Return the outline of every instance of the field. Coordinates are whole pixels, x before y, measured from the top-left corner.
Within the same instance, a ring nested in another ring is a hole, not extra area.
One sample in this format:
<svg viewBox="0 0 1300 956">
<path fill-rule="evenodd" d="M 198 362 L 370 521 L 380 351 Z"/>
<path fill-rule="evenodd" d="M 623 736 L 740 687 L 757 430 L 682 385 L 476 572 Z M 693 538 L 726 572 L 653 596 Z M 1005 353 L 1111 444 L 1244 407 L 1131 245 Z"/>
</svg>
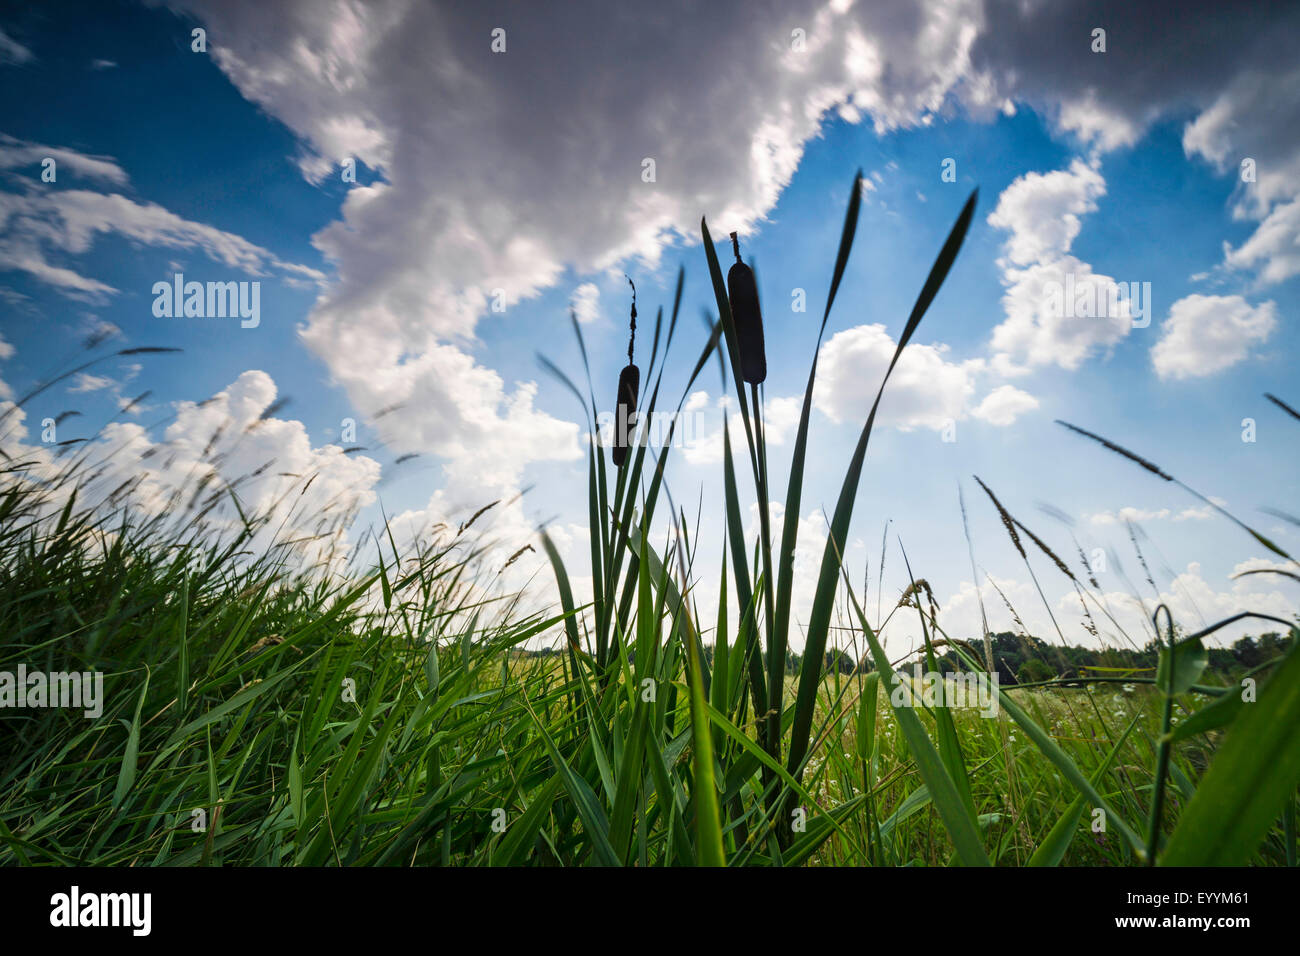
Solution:
<svg viewBox="0 0 1300 956">
<path fill-rule="evenodd" d="M 243 516 L 235 530 L 128 515 L 78 498 L 86 464 L 74 456 L 51 474 L 10 459 L 0 502 L 0 670 L 104 673 L 104 712 L 92 721 L 64 708 L 0 712 L 0 863 L 40 865 L 1059 865 L 1295 865 L 1300 666 L 1294 629 L 1286 652 L 1227 683 L 1207 670 L 1206 640 L 1220 625 L 1192 634 L 1157 608 L 1161 663 L 1156 673 L 1116 672 L 995 689 L 990 717 L 948 699 L 911 693 L 863 606 L 838 557 L 852 520 L 875 412 L 850 450 L 809 620 L 795 622 L 790 594 L 815 366 L 811 371 L 785 497 L 787 520 L 774 527 L 759 389 L 741 379 L 738 336 L 711 235 L 701 224 L 718 316 L 691 379 L 715 364 L 732 380 L 745 434 L 728 434 L 723 471 L 729 548 L 720 566 L 698 569 L 687 519 L 662 490 L 670 456 L 634 446 L 616 472 L 599 444 L 588 449 L 592 602 L 577 604 L 556 546 L 541 532 L 555 581 L 550 609 L 535 613 L 491 583 L 505 556 L 485 555 L 470 523 L 405 551 L 380 529 L 381 562 L 345 576 L 283 561 L 284 549 L 251 547 L 267 530 L 258 516 Z M 926 670 L 937 671 L 941 655 L 975 675 L 987 664 L 980 636 L 943 634 L 918 580 L 892 612 L 917 614 L 926 636 Z M 905 348 L 957 256 L 976 204 L 972 195 L 931 269 L 897 345 Z M 639 408 L 653 414 L 677 323 L 679 300 L 659 315 Z M 985 491 L 1023 555 L 1046 559 L 1088 596 L 1091 587 Z M 852 247 L 862 187 L 854 180 L 822 331 Z M 849 631 L 859 664 L 845 673 L 822 666 L 833 627 Z M 1081 431 L 1090 453 L 1122 455 L 1173 485 L 1181 482 L 1137 454 Z M 763 526 L 756 542 L 744 536 L 748 470 Z M 596 387 L 580 388 L 556 367 L 596 427 Z M 805 633 L 801 669 L 787 676 L 785 662 L 796 627 Z M 699 619 L 698 593 L 726 594 L 715 621 Z M 1290 555 L 1242 524 L 1242 532 L 1286 562 Z M 226 490 L 199 487 L 188 505 L 224 498 Z M 563 635 L 556 653 L 535 653 L 540 638 Z M 667 539 L 651 537 L 655 516 L 670 518 Z"/>
</svg>

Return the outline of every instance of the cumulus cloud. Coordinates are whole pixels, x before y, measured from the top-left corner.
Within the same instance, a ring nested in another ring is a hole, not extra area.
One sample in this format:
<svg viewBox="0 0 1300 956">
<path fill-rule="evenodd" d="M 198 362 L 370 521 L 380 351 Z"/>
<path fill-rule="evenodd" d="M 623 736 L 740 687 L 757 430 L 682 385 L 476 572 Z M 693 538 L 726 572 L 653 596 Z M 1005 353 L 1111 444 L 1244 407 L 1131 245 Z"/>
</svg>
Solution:
<svg viewBox="0 0 1300 956">
<path fill-rule="evenodd" d="M 380 467 L 375 460 L 331 444 L 314 447 L 302 422 L 275 417 L 276 385 L 267 373 L 252 369 L 204 402 L 176 402 L 173 420 L 157 440 L 143 426 L 130 422 L 111 422 L 89 442 L 78 446 L 75 456 L 64 456 L 47 444 L 30 442 L 24 409 L 0 401 L 0 451 L 23 466 L 11 469 L 5 481 L 42 481 L 50 513 L 57 514 L 73 484 L 58 477 L 79 461 L 78 504 L 98 503 L 105 512 L 128 506 L 136 518 L 156 516 L 193 531 L 201 524 L 218 531 L 243 527 L 229 497 L 235 495 L 244 514 L 264 519 L 250 547 L 257 554 L 278 545 L 309 561 L 339 568 L 349 546 L 348 530 L 358 510 L 374 502 Z"/>
<path fill-rule="evenodd" d="M 954 363 L 947 359 L 948 346 L 909 344 L 889 380 L 877 417 L 878 424 L 906 429 L 926 427 L 938 430 L 966 415 L 967 400 L 975 391 L 973 376 L 980 363 Z M 820 350 L 814 398 L 815 406 L 834 422 L 865 421 L 898 344 L 881 324 L 858 326 L 835 334 Z"/>
<path fill-rule="evenodd" d="M 1300 273 L 1300 198 L 1276 206 L 1267 214 L 1254 233 L 1236 249 L 1225 244 L 1225 265 L 1232 269 L 1257 270 L 1260 284 L 1265 285 L 1281 282 Z"/>
<path fill-rule="evenodd" d="M 392 0 L 382 3 L 173 0 L 171 7 L 198 17 L 216 37 L 212 55 L 239 90 L 298 135 L 302 174 L 317 183 L 351 157 L 378 173 L 376 182 L 351 187 L 340 218 L 314 238 L 337 269 L 337 281 L 317 301 L 303 334 L 364 416 L 384 415 L 384 436 L 400 450 L 434 450 L 449 459 L 448 481 L 466 481 L 482 465 L 496 487 L 534 462 L 578 455 L 576 429 L 534 408 L 530 383 L 507 383 L 469 354 L 490 298 L 518 304 L 559 281 L 568 269 L 589 276 L 634 256 L 652 268 L 675 243 L 694 241 L 701 212 L 721 232 L 761 227 L 825 120 L 835 115 L 885 132 L 943 119 L 959 103 L 972 115 L 991 118 L 1027 102 L 1095 155 L 1134 143 L 1163 115 L 1192 115 L 1188 153 L 1227 163 L 1243 117 L 1264 94 L 1247 79 L 1291 63 L 1284 28 L 1259 29 L 1264 15 L 1293 23 L 1298 15 L 1250 7 L 1223 18 L 1212 4 L 1194 3 L 1174 19 L 1151 3 L 855 2 L 851 0 L 698 4 L 675 0 L 637 16 L 593 0 L 552 10 L 521 3 L 492 8 Z M 1009 375 L 1052 364 L 1071 369 L 1123 339 L 1130 326 L 1127 305 L 1095 319 L 1067 319 L 1049 315 L 1043 298 L 1068 279 L 1108 300 L 1116 284 L 1069 253 L 1083 219 L 1106 189 L 1097 164 L 1077 161 L 1066 169 L 1024 177 L 1003 195 L 994 224 L 1010 232 L 1004 263 L 1006 318 L 993 337 L 993 370 Z M 927 427 L 968 414 L 972 371 L 934 347 L 912 348 L 881 409 L 899 427 Z M 841 419 L 864 414 L 867 374 L 851 380 L 851 357 L 877 362 L 882 333 L 866 328 L 826 346 L 841 387 L 819 390 L 819 409 Z M 1276 277 L 1289 221 L 1282 217 L 1280 239 L 1243 244 L 1231 261 Z M 980 403 L 985 421 L 1012 419 L 1011 398 L 1026 411 L 1026 398 L 1000 391 Z M 1291 155 L 1297 124 L 1276 124 L 1265 158 Z M 1092 30 L 1103 20 L 1109 32 L 1106 54 L 1091 52 Z M 1260 182 L 1268 196 L 1293 195 L 1280 175 Z M 923 396 L 915 383 L 928 371 L 938 384 Z M 496 27 L 506 30 L 504 53 L 490 47 Z M 575 301 L 590 318 L 595 298 Z"/>
<path fill-rule="evenodd" d="M 1064 591 L 1052 602 L 1052 614 L 1068 642 L 1085 646 L 1140 647 L 1152 638 L 1150 614 L 1159 603 L 1167 604 L 1175 621 L 1193 630 L 1241 612 L 1263 613 L 1286 619 L 1295 619 L 1300 586 L 1290 579 L 1275 575 L 1236 576 L 1243 570 L 1274 566 L 1267 559 L 1253 558 L 1239 563 L 1226 581 L 1209 579 L 1199 563 L 1191 562 L 1154 596 L 1141 600 L 1125 589 L 1108 590 L 1106 576 L 1101 574 L 1103 590 L 1082 604 L 1077 591 Z M 978 595 L 972 582 L 964 581 L 940 606 L 939 622 L 948 633 L 957 636 L 978 636 L 982 630 L 979 603 L 981 596 L 991 631 L 1026 633 L 1055 644 L 1061 641 L 1034 584 L 1014 578 L 994 576 L 981 582 Z M 1225 646 L 1246 635 L 1280 628 L 1270 622 L 1245 620 L 1222 629 L 1208 640 L 1216 646 Z M 1096 636 L 1088 628 L 1097 628 Z"/>
<path fill-rule="evenodd" d="M 1192 629 L 1200 628 L 1242 612 L 1262 613 L 1288 620 L 1295 620 L 1300 584 L 1279 576 L 1253 575 L 1235 578 L 1231 583 L 1208 580 L 1199 562 L 1191 562 L 1160 591 L 1158 597 L 1141 604 L 1127 591 L 1106 592 L 1104 601 L 1126 631 L 1132 635 L 1142 634 L 1151 612 L 1161 602 L 1168 606 L 1175 620 Z M 1223 646 L 1244 635 L 1277 629 L 1281 626 L 1267 622 L 1247 620 L 1227 627 L 1210 638 L 1210 642 Z M 1072 609 L 1078 614 L 1080 605 L 1078 595 L 1066 595 L 1057 603 L 1062 612 Z M 1234 572 L 1256 566 L 1261 559 L 1253 559 L 1238 565 Z"/>
<path fill-rule="evenodd" d="M 1241 296 L 1210 296 L 1193 294 L 1175 302 L 1161 328 L 1161 336 L 1151 353 L 1154 368 L 1161 379 L 1183 379 L 1210 375 L 1230 367 L 1246 359 L 1254 348 L 1267 340 L 1277 326 L 1276 307 L 1271 301 L 1253 307 Z"/>
<path fill-rule="evenodd" d="M 1105 194 L 1106 183 L 1096 167 L 1077 159 L 1067 169 L 1045 173 L 1028 173 L 1016 179 L 1000 196 L 996 207 L 988 218 L 989 224 L 1012 233 L 1005 243 L 1006 258 L 1014 265 L 1023 267 L 1033 263 L 1057 259 L 1068 252 L 1081 229 L 1081 216 L 1096 210 L 1096 200 Z"/>
<path fill-rule="evenodd" d="M 717 464 L 724 459 L 722 415 L 729 415 L 729 428 L 734 441 L 742 443 L 733 447 L 733 456 L 744 456 L 744 452 L 740 450 L 745 440 L 745 426 L 740 412 L 727 395 L 711 400 L 708 391 L 692 392 L 684 404 L 674 440 L 681 439 L 683 456 L 688 463 L 698 466 Z M 802 395 L 766 398 L 763 415 L 765 443 L 770 447 L 782 447 L 795 436 L 802 409 Z"/>
<path fill-rule="evenodd" d="M 561 14 L 524 3 L 488 11 L 471 5 L 311 3 L 176 3 L 208 25 L 217 62 L 244 95 L 287 124 L 304 144 L 303 171 L 316 178 L 346 157 L 355 157 L 380 174 L 379 182 L 350 189 L 341 220 L 316 235 L 316 244 L 337 267 L 338 281 L 313 309 L 303 336 L 366 416 L 403 402 L 386 420 L 385 435 L 402 448 L 433 449 L 454 458 L 449 468 L 468 472 L 471 439 L 490 442 L 484 462 L 513 475 L 530 462 L 578 455 L 577 430 L 533 409 L 527 382 L 510 387 L 465 353 L 494 289 L 512 305 L 555 283 L 567 268 L 590 275 L 632 256 L 653 268 L 669 244 L 695 240 L 702 211 L 722 229 L 750 230 L 772 209 L 829 111 L 871 120 L 880 131 L 910 125 L 939 107 L 961 76 L 978 17 L 978 4 L 761 3 L 705 8 L 680 0 L 633 20 L 614 6 L 593 2 L 570 5 Z M 505 28 L 506 52 L 491 52 L 491 30 Z M 628 42 L 590 42 L 593 35 L 627 38 Z M 654 161 L 654 181 L 643 179 L 646 158 Z M 541 61 L 568 64 L 566 69 L 537 69 Z M 794 50 L 796 28 L 807 42 Z"/>
<path fill-rule="evenodd" d="M 987 102 L 1010 100 L 1025 102 L 1055 119 L 1057 129 L 1075 136 L 1091 151 L 1108 151 L 1133 144 L 1157 121 L 1172 116 L 1191 116 L 1182 140 L 1186 156 L 1202 159 L 1220 171 L 1236 173 L 1244 159 L 1253 159 L 1258 176 L 1253 184 L 1239 180 L 1233 193 L 1234 216 L 1264 220 L 1256 234 L 1237 250 L 1225 249 L 1225 266 L 1256 269 L 1263 284 L 1280 281 L 1298 270 L 1295 254 L 1299 223 L 1293 210 L 1269 222 L 1270 213 L 1300 200 L 1300 101 L 1292 94 L 1300 80 L 1292 39 L 1300 28 L 1300 8 L 1293 5 L 1239 3 L 1226 18 L 1217 0 L 1194 0 L 1179 5 L 1177 17 L 1159 3 L 1109 0 L 1102 2 L 1025 3 L 1020 0 L 985 0 L 985 25 L 970 49 L 970 67 Z M 1092 31 L 1099 26 L 1107 31 L 1106 52 L 1092 53 Z"/>
<path fill-rule="evenodd" d="M 1237 248 L 1224 243 L 1224 264 L 1228 269 L 1254 271 L 1261 287 L 1281 282 L 1300 273 L 1300 135 L 1300 105 L 1293 93 L 1300 81 L 1300 68 L 1291 63 L 1279 69 L 1260 64 L 1237 75 L 1203 112 L 1185 128 L 1183 144 L 1186 155 L 1200 157 L 1222 172 L 1232 172 L 1238 179 L 1231 202 L 1234 219 L 1260 221 L 1254 233 Z"/>
<path fill-rule="evenodd" d="M 1040 405 L 1033 395 L 1009 385 L 997 386 L 977 403 L 972 402 L 980 378 L 990 369 L 981 358 L 957 362 L 949 358 L 950 347 L 941 343 L 922 345 L 913 343 L 904 351 L 889 380 L 876 419 L 877 425 L 906 431 L 918 428 L 941 429 L 972 416 L 998 427 L 1010 426 L 1018 417 Z M 898 345 L 882 324 L 856 326 L 836 334 L 820 348 L 813 407 L 836 423 L 864 423 Z M 801 396 L 769 400 L 769 417 L 775 409 L 778 417 L 768 433 L 783 437 L 782 425 L 794 431 L 801 408 Z"/>
<path fill-rule="evenodd" d="M 589 324 L 600 318 L 600 308 L 599 304 L 600 292 L 598 286 L 594 283 L 589 282 L 581 284 L 574 292 L 572 302 L 574 313 L 580 323 Z"/>
<path fill-rule="evenodd" d="M 1133 306 L 1149 305 L 1130 301 L 1128 288 L 1121 289 L 1111 277 L 1094 272 L 1091 266 L 1069 253 L 1082 227 L 1081 217 L 1096 210 L 1098 199 L 1106 193 L 1106 184 L 1097 166 L 1075 158 L 1067 168 L 1046 173 L 1028 173 L 1014 180 L 1003 192 L 988 219 L 990 225 L 1009 232 L 999 264 L 1007 288 L 1002 300 L 1007 318 L 992 332 L 993 366 L 1005 374 L 1015 374 L 1033 367 L 1053 364 L 1074 370 L 1095 353 L 1113 346 L 1128 334 L 1134 317 Z"/>
<path fill-rule="evenodd" d="M 1040 403 L 1035 397 L 1011 385 L 1002 385 L 992 390 L 971 412 L 974 416 L 997 426 L 1009 426 L 1022 414 L 1037 408 Z"/>
</svg>

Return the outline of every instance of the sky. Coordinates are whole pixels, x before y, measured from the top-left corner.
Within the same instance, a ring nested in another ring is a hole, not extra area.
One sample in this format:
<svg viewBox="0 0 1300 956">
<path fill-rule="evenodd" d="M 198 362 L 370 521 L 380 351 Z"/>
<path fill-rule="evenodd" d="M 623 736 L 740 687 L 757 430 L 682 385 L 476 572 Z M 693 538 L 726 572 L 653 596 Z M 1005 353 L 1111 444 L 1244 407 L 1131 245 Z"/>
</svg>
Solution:
<svg viewBox="0 0 1300 956">
<path fill-rule="evenodd" d="M 1300 7 L 1189 2 L 1172 17 L 1161 3 L 887 2 L 469 4 L 191 1 L 143 4 L 42 4 L 0 14 L 0 409 L 0 450 L 52 454 L 42 422 L 57 420 L 55 441 L 86 437 L 104 450 L 106 488 L 130 477 L 135 506 L 156 513 L 213 448 L 252 507 L 277 508 L 297 475 L 319 475 L 286 520 L 310 526 L 326 513 L 358 516 L 341 539 L 356 546 L 385 518 L 408 541 L 500 501 L 478 524 L 508 556 L 549 527 L 582 593 L 586 547 L 586 420 L 571 393 L 541 366 L 539 355 L 583 380 L 570 312 L 579 318 L 600 402 L 611 400 L 628 344 L 629 275 L 638 289 L 637 358 L 645 367 L 658 308 L 670 309 L 679 267 L 685 275 L 680 317 L 662 388 L 676 402 L 707 336 L 704 313 L 716 313 L 699 230 L 705 216 L 726 269 L 733 229 L 759 278 L 769 370 L 764 393 L 777 515 L 809 367 L 819 361 L 794 589 L 797 621 L 805 622 L 827 525 L 855 441 L 916 295 L 967 195 L 979 188 L 976 216 L 956 264 L 890 381 L 870 447 L 847 552 L 853 581 L 869 580 L 867 610 L 893 606 L 912 572 L 931 584 L 950 634 L 979 635 L 982 597 L 990 627 L 1076 643 L 1121 642 L 1109 620 L 1091 635 L 1070 583 L 1035 553 L 1032 577 L 974 476 L 1075 568 L 1087 556 L 1116 621 L 1139 640 L 1160 600 L 1191 630 L 1245 609 L 1293 618 L 1300 589 L 1291 577 L 1239 572 L 1287 565 L 1202 500 L 1055 424 L 1061 418 L 1133 450 L 1295 553 L 1295 473 L 1299 426 L 1263 394 L 1300 406 L 1293 374 L 1300 281 L 1300 64 L 1292 54 Z M 685 397 L 691 444 L 670 450 L 669 490 L 699 528 L 701 567 L 717 568 L 724 394 L 712 364 Z M 200 283 L 258 283 L 256 317 L 175 314 L 165 293 L 177 274 Z M 864 176 L 858 236 L 819 351 L 816 338 L 855 171 Z M 184 351 L 106 358 L 14 409 L 10 403 L 87 358 L 142 346 Z M 538 548 L 511 566 L 506 584 L 549 580 Z M 1067 294 L 1097 293 L 1100 310 L 1061 306 Z M 903 651 L 916 633 L 900 620 L 887 635 Z M 963 532 L 958 490 L 965 496 L 976 570 Z M 1246 623 L 1221 632 L 1225 641 L 1264 628 Z M 697 596 L 708 619 L 715 572 Z"/>
</svg>

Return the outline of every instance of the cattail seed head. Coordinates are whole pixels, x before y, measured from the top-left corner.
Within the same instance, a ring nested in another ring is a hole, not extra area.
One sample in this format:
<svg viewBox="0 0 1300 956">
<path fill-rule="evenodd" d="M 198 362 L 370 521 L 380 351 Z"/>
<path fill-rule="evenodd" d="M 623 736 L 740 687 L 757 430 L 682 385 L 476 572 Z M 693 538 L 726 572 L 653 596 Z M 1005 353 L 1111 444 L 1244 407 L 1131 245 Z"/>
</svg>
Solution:
<svg viewBox="0 0 1300 956">
<path fill-rule="evenodd" d="M 766 379 L 766 365 L 763 327 L 756 285 L 753 272 L 740 258 L 737 234 L 733 231 L 730 235 L 736 260 L 729 271 L 727 279 L 729 303 L 736 331 L 742 379 L 751 384 L 760 384 Z"/>
<path fill-rule="evenodd" d="M 626 459 L 628 449 L 634 441 L 635 421 L 639 388 L 639 368 L 634 364 L 629 364 L 621 372 L 618 385 L 614 441 L 612 449 L 612 459 L 616 468 L 621 467 Z"/>
<path fill-rule="evenodd" d="M 630 330 L 628 350 L 628 364 L 620 374 L 616 403 L 612 455 L 613 465 L 620 469 L 627 458 L 627 451 L 633 440 L 635 431 L 635 420 L 639 388 L 639 369 L 634 363 L 634 344 L 637 318 L 635 285 L 629 277 L 625 275 L 632 289 L 632 303 L 630 313 Z"/>
</svg>

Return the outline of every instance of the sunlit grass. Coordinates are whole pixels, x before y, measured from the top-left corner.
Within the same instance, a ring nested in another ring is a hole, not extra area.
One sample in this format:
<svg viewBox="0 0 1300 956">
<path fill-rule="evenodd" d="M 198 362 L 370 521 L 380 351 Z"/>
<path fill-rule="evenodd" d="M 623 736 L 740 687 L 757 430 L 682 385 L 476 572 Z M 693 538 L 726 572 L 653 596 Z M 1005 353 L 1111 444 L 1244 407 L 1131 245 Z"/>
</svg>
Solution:
<svg viewBox="0 0 1300 956">
<path fill-rule="evenodd" d="M 701 229 L 718 315 L 690 356 L 679 409 L 699 375 L 716 365 L 742 414 L 739 434 L 726 425 L 723 470 L 724 559 L 700 567 L 690 520 L 667 494 L 671 436 L 661 450 L 635 444 L 615 470 L 597 438 L 597 382 L 581 389 L 550 360 L 587 415 L 591 601 L 579 604 L 557 547 L 541 534 L 556 582 L 551 610 L 530 614 L 482 570 L 480 545 L 468 526 L 405 552 L 380 528 L 375 566 L 324 559 L 314 567 L 248 554 L 260 520 L 246 515 L 222 527 L 140 520 L 110 502 L 77 500 L 85 473 L 73 465 L 51 472 L 10 459 L 0 497 L 0 667 L 105 673 L 106 707 L 98 721 L 61 709 L 0 711 L 0 863 L 126 865 L 1012 865 L 1186 863 L 1295 864 L 1295 789 L 1300 770 L 1300 652 L 1256 668 L 1257 700 L 1207 675 L 1203 639 L 1156 612 L 1163 657 L 1158 675 L 1001 689 L 995 717 L 967 707 L 898 705 L 882 636 L 890 619 L 870 620 L 841 563 L 876 411 L 843 457 L 844 483 L 831 519 L 809 620 L 793 620 L 793 564 L 816 364 L 810 371 L 786 489 L 770 489 L 760 387 L 742 381 L 738 340 L 711 235 Z M 975 672 L 986 666 L 979 635 L 945 635 L 917 584 L 893 613 L 918 614 L 927 669 L 942 650 Z M 972 194 L 931 268 L 916 264 L 921 293 L 900 334 L 896 363 L 952 266 L 976 207 Z M 643 421 L 658 409 L 681 304 L 680 276 L 673 304 L 657 316 L 638 400 Z M 1026 561 L 1036 546 L 1091 599 L 1096 594 L 988 492 Z M 819 339 L 850 258 L 861 190 L 855 178 Z M 823 668 L 824 653 L 835 644 L 854 648 L 852 674 Z M 784 661 L 796 628 L 805 637 L 800 673 L 787 675 Z M 758 501 L 761 532 L 750 539 L 740 516 Z M 786 503 L 781 528 L 766 511 L 773 497 Z M 235 489 L 197 489 L 233 501 Z M 716 619 L 701 620 L 698 606 L 718 607 Z M 535 652 L 559 635 L 556 653 Z"/>
</svg>

